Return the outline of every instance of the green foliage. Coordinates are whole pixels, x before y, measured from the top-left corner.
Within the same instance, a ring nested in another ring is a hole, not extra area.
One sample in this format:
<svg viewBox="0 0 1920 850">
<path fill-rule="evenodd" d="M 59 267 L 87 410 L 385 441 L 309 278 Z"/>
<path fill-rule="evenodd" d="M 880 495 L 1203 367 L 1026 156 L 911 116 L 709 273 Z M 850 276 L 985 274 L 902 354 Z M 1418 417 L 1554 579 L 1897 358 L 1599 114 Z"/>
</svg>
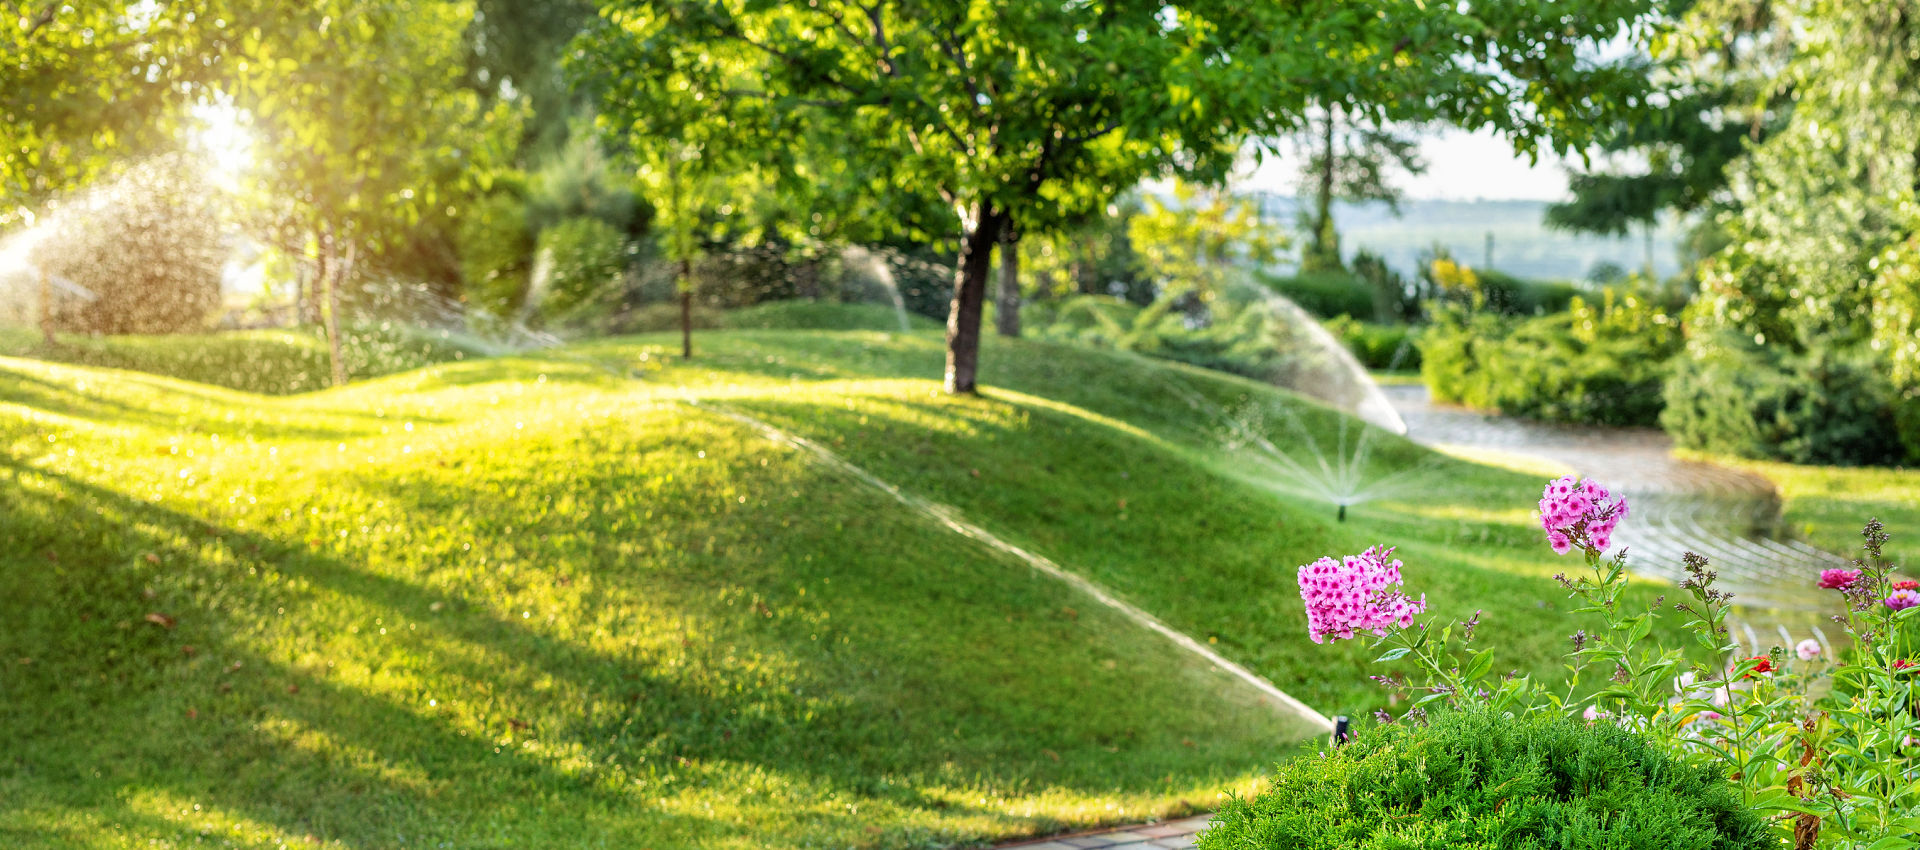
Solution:
<svg viewBox="0 0 1920 850">
<path fill-rule="evenodd" d="M 1223 295 L 1230 287 L 1247 279 L 1246 268 L 1259 268 L 1273 263 L 1287 239 L 1279 229 L 1264 222 L 1252 201 L 1182 182 L 1175 185 L 1171 204 L 1154 197 L 1145 198 L 1143 210 L 1127 218 L 1127 244 L 1141 266 L 1156 283 L 1155 298 L 1161 300 L 1192 296 L 1205 303 Z"/>
<path fill-rule="evenodd" d="M 1710 340 L 1677 360 L 1665 391 L 1666 409 L 1660 421 L 1680 446 L 1745 458 L 1831 465 L 1890 464 L 1920 458 L 1920 443 L 1902 443 L 1897 398 L 1889 381 L 1877 371 L 1875 359 L 1863 352 L 1820 347 L 1803 354 L 1726 338 Z"/>
<path fill-rule="evenodd" d="M 1322 318 L 1346 317 L 1356 319 L 1367 319 L 1375 316 L 1379 290 L 1373 282 L 1346 271 L 1302 272 L 1291 276 L 1260 274 L 1261 281 L 1309 313 Z"/>
<path fill-rule="evenodd" d="M 1440 120 L 1508 135 L 1522 151 L 1575 149 L 1598 121 L 1643 108 L 1644 79 L 1615 64 L 1580 60 L 1580 51 L 1605 40 L 1646 35 L 1653 2 L 1603 0 L 1571 6 L 1543 0 L 1467 7 L 1398 0 L 1356 6 L 1334 2 L 1247 5 L 1239 2 L 1068 4 L 857 2 L 830 0 L 802 5 L 730 0 L 616 0 L 602 9 L 608 23 L 580 45 L 581 64 L 602 89 L 603 124 L 635 150 L 668 145 L 656 155 L 676 220 L 691 221 L 706 204 L 680 201 L 716 174 L 855 200 L 849 204 L 796 204 L 811 217 L 897 198 L 914 199 L 903 208 L 945 210 L 938 219 L 964 228 L 947 371 L 952 391 L 973 392 L 979 317 L 991 248 L 1004 234 L 1057 233 L 1147 177 L 1178 175 L 1209 183 L 1228 174 L 1245 139 L 1277 137 L 1297 128 L 1309 102 L 1338 103 L 1371 122 Z M 692 250 L 683 228 L 670 257 L 687 260 Z M 778 196 L 771 192 L 739 192 L 741 201 Z"/>
<path fill-rule="evenodd" d="M 535 243 L 524 199 L 512 192 L 498 191 L 474 202 L 462 218 L 459 243 L 467 303 L 501 317 L 517 315 L 527 295 Z"/>
<path fill-rule="evenodd" d="M 1144 308 L 1111 296 L 1075 296 L 1027 303 L 1021 319 L 1031 334 L 1040 338 L 1133 352 L 1267 381 L 1284 381 L 1299 355 L 1289 348 L 1270 315 L 1263 309 L 1230 306 L 1226 301 L 1216 302 L 1214 309 L 1198 315 L 1175 308 L 1166 301 Z"/>
<path fill-rule="evenodd" d="M 58 208 L 53 229 L 33 247 L 33 260 L 42 272 L 91 292 L 91 299 L 57 287 L 47 288 L 53 299 L 52 319 L 59 330 L 97 334 L 159 334 L 206 329 L 218 315 L 221 293 L 221 274 L 229 249 L 222 213 L 204 176 L 183 158 L 161 158 L 138 165 L 112 182 Z"/>
<path fill-rule="evenodd" d="M 1347 347 L 1361 364 L 1371 370 L 1418 370 L 1421 366 L 1421 352 L 1418 342 L 1420 330 L 1406 325 L 1387 325 L 1364 322 L 1345 316 L 1338 316 L 1324 322 L 1329 331 Z"/>
<path fill-rule="evenodd" d="M 1441 308 L 1419 340 L 1422 353 L 1422 374 L 1435 400 L 1551 422 L 1651 426 L 1659 421 L 1666 363 L 1682 347 L 1677 321 L 1636 294 L 1619 295 L 1607 289 L 1597 309 L 1576 296 L 1568 312 L 1528 319 L 1517 319 L 1452 307 Z"/>
<path fill-rule="evenodd" d="M 1673 758 L 1640 736 L 1609 725 L 1587 725 L 1541 713 L 1515 718 L 1478 710 L 1443 713 L 1429 725 L 1395 724 L 1364 732 L 1354 741 L 1320 755 L 1298 757 L 1278 767 L 1265 790 L 1251 799 L 1231 798 L 1199 841 L 1200 850 L 1440 850 L 1446 848 L 1541 850 L 1578 847 L 1599 850 L 1760 850 L 1774 845 L 1763 824 L 1722 776 Z"/>
<path fill-rule="evenodd" d="M 55 195 L 83 188 L 112 170 L 120 158 L 178 146 L 176 132 L 184 125 L 184 110 L 228 69 L 229 57 L 238 50 L 243 24 L 251 21 L 253 3 L 212 0 L 194 3 L 133 4 L 108 2 L 7 4 L 0 21 L 0 131 L 0 229 L 22 219 L 31 223 L 39 205 Z M 208 26 L 215 19 L 228 25 Z"/>
<path fill-rule="evenodd" d="M 1726 245 L 1701 268 L 1701 293 L 1687 320 L 1708 339 L 1746 339 L 1803 353 L 1873 341 L 1908 389 L 1911 357 L 1910 306 L 1915 285 L 1910 243 L 1920 228 L 1914 209 L 1920 187 L 1920 63 L 1920 5 L 1908 0 L 1855 4 L 1803 0 L 1771 5 L 1765 20 L 1791 36 L 1787 53 L 1766 61 L 1770 91 L 1792 93 L 1792 109 L 1784 124 L 1729 168 L 1732 209 L 1721 221 Z M 1725 14 L 1708 3 L 1699 14 Z"/>
<path fill-rule="evenodd" d="M 545 276 L 544 289 L 537 293 L 536 311 L 548 321 L 557 321 L 609 299 L 624 276 L 632 259 L 634 248 L 620 230 L 600 218 L 579 217 L 565 220 L 541 232 L 535 269 Z"/>
<path fill-rule="evenodd" d="M 1493 269 L 1475 270 L 1478 281 L 1478 291 L 1484 299 L 1483 308 L 1500 314 L 1512 316 L 1535 316 L 1561 312 L 1569 309 L 1575 298 L 1584 291 L 1581 287 L 1564 281 L 1541 281 L 1525 280 Z"/>
</svg>

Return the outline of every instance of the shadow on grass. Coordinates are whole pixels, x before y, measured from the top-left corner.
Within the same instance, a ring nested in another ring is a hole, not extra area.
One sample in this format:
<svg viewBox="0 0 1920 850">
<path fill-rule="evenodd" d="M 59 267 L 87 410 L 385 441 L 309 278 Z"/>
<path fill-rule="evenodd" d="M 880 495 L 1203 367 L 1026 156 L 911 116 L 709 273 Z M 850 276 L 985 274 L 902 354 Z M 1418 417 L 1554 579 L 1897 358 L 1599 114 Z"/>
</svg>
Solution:
<svg viewBox="0 0 1920 850">
<path fill-rule="evenodd" d="M 66 476 L 0 460 L 0 535 L 19 544 L 1 556 L 0 690 L 19 697 L 0 707 L 0 757 L 16 816 L 28 819 L 56 810 L 91 810 L 104 822 L 169 837 L 197 832 L 197 819 L 135 809 L 129 801 L 151 792 L 190 801 L 296 839 L 310 834 L 358 848 L 441 838 L 470 848 L 606 837 L 681 844 L 768 834 L 759 810 L 698 817 L 662 805 L 678 793 L 753 793 L 732 774 L 747 765 L 801 791 L 739 805 L 818 807 L 798 818 L 859 836 L 871 816 L 829 802 L 845 794 L 885 807 L 1022 822 L 1005 809 L 963 801 L 968 793 L 1147 792 L 1261 765 L 1260 727 L 1225 735 L 1236 714 L 1177 728 L 1155 727 L 1156 699 L 1192 701 L 1189 676 L 1137 683 L 1139 650 L 1098 637 L 1100 621 L 1061 617 L 1058 590 L 966 552 L 966 547 L 807 471 L 761 490 L 792 495 L 747 505 L 707 480 L 647 502 L 670 533 L 648 543 L 643 528 L 613 522 L 635 505 L 587 500 L 578 515 L 551 515 L 549 491 L 520 481 L 544 459 L 536 452 L 497 471 L 505 491 L 468 477 L 360 478 L 330 482 L 331 490 L 379 493 L 398 517 L 432 516 L 421 506 L 499 498 L 486 516 L 521 532 L 479 524 L 476 541 L 522 547 L 514 564 L 475 570 L 451 546 L 401 538 L 328 548 L 299 542 L 309 531 L 243 532 Z M 610 433 L 596 463 L 559 472 L 573 493 L 638 492 L 651 480 L 624 459 L 675 447 Z M 625 653 L 594 647 L 591 628 L 647 625 L 666 611 L 699 643 L 683 652 L 641 642 Z M 556 600 L 582 613 L 576 631 L 510 616 L 516 585 L 562 585 L 571 579 L 579 589 Z M 341 634 L 370 620 L 417 624 L 420 636 L 386 646 Z M 405 699 L 351 681 L 376 681 L 387 667 L 432 689 Z M 848 539 L 921 547 L 915 554 L 845 552 Z M 766 534 L 810 510 L 824 521 Z M 594 609 L 619 606 L 618 616 L 589 627 Z M 148 612 L 179 618 L 175 628 L 146 622 Z M 434 693 L 468 708 L 434 707 Z"/>
</svg>

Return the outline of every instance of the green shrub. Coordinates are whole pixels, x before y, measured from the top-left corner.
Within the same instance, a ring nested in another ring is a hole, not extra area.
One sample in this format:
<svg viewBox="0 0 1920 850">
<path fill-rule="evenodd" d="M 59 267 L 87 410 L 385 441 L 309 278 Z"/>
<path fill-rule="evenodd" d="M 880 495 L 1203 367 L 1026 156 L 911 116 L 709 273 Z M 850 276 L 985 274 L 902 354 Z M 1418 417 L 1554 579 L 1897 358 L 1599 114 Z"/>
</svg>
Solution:
<svg viewBox="0 0 1920 850">
<path fill-rule="evenodd" d="M 458 242 L 467 302 L 496 316 L 517 316 L 526 296 L 536 240 L 529 224 L 526 201 L 512 191 L 498 191 L 473 204 L 461 220 Z"/>
<path fill-rule="evenodd" d="M 1485 297 L 1485 308 L 1504 315 L 1515 316 L 1534 316 L 1555 313 L 1569 309 L 1573 299 L 1584 291 L 1574 284 L 1561 281 L 1538 281 L 1520 278 L 1497 270 L 1476 270 L 1480 293 Z"/>
<path fill-rule="evenodd" d="M 533 282 L 542 289 L 533 295 L 537 300 L 536 308 L 542 317 L 550 321 L 568 316 L 607 299 L 622 278 L 632 254 L 625 234 L 611 224 L 596 218 L 578 217 L 567 219 L 542 232 L 539 237 L 539 259 L 535 270 L 545 277 Z"/>
<path fill-rule="evenodd" d="M 1760 818 L 1745 808 L 1735 787 L 1712 772 L 1671 759 L 1639 736 L 1608 724 L 1588 725 L 1537 713 L 1517 720 L 1482 711 L 1441 714 L 1431 726 L 1393 725 L 1376 728 L 1329 754 L 1300 757 L 1278 767 L 1267 789 L 1252 799 L 1231 798 L 1197 842 L 1201 850 L 1268 848 L 1292 850 L 1390 850 L 1591 848 L 1595 850 L 1743 850 L 1773 846 Z"/>
<path fill-rule="evenodd" d="M 1518 319 L 1442 305 L 1436 309 L 1434 321 L 1421 336 L 1422 375 L 1435 400 L 1542 421 L 1592 424 L 1653 426 L 1660 421 L 1666 365 L 1682 344 L 1678 326 L 1668 314 L 1633 294 L 1621 296 L 1608 289 L 1599 308 L 1576 296 L 1567 312 L 1530 319 Z"/>
<path fill-rule="evenodd" d="M 1289 277 L 1262 276 L 1265 283 L 1309 313 L 1321 318 L 1344 316 L 1365 320 L 1376 316 L 1375 284 L 1342 270 L 1305 273 Z"/>
<path fill-rule="evenodd" d="M 1660 421 L 1680 446 L 1743 457 L 1822 465 L 1869 465 L 1898 463 L 1911 457 L 1920 459 L 1920 440 L 1910 433 L 1903 447 L 1903 431 L 1913 431 L 1911 401 L 1898 399 L 1867 354 L 1818 348 L 1802 355 L 1753 344 L 1743 338 L 1725 335 L 1710 340 L 1679 360 L 1665 391 L 1666 410 Z"/>
<path fill-rule="evenodd" d="M 1363 322 L 1343 316 L 1327 320 L 1323 323 L 1334 336 L 1342 342 L 1362 365 L 1371 370 L 1415 370 L 1421 367 L 1421 352 L 1417 344 L 1418 332 L 1413 328 L 1403 325 L 1389 325 Z"/>
</svg>

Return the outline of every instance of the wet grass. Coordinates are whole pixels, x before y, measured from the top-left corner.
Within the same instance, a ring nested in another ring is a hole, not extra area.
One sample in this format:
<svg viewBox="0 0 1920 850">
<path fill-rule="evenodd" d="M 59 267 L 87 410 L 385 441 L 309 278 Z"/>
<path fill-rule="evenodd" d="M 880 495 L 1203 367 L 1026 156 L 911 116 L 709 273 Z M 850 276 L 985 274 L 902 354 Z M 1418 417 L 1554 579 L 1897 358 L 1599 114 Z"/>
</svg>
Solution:
<svg viewBox="0 0 1920 850">
<path fill-rule="evenodd" d="M 938 333 L 744 331 L 701 335 L 698 360 L 681 363 L 672 336 L 603 341 L 527 357 L 448 362 L 328 392 L 273 398 L 160 377 L 0 358 L 0 617 L 0 840 L 19 847 L 243 846 L 942 847 L 1208 809 L 1227 788 L 1245 788 L 1307 730 L 1167 644 L 1062 587 L 719 415 L 684 403 L 689 397 L 774 422 L 1101 583 L 1332 715 L 1378 706 L 1363 646 L 1310 644 L 1291 576 L 1299 563 L 1381 542 L 1402 544 L 1410 587 L 1450 615 L 1488 609 L 1484 630 L 1512 666 L 1547 672 L 1570 625 L 1547 574 L 1559 568 L 1527 517 L 1536 479 L 1445 458 L 1381 434 L 1369 453 L 1380 470 L 1417 469 L 1409 486 L 1352 509 L 1345 524 L 1251 452 L 1226 448 L 1222 412 L 1286 410 L 1261 427 L 1282 447 L 1337 436 L 1336 415 L 1248 381 L 1113 353 L 992 340 L 983 367 L 984 397 L 954 399 L 938 393 Z"/>
</svg>

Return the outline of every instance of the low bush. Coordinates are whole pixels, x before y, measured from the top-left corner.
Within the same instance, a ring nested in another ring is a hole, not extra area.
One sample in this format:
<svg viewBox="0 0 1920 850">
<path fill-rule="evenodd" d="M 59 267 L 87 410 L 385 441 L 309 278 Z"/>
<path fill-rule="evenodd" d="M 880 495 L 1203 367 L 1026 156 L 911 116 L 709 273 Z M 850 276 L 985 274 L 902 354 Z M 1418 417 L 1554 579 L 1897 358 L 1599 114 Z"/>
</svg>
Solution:
<svg viewBox="0 0 1920 850">
<path fill-rule="evenodd" d="M 1275 276 L 1262 276 L 1262 281 L 1274 290 L 1294 302 L 1309 313 L 1321 318 L 1344 316 L 1362 320 L 1374 318 L 1376 314 L 1375 285 L 1355 275 L 1340 271 L 1321 271 L 1285 277 Z"/>
<path fill-rule="evenodd" d="M 580 312 L 589 312 L 618 293 L 618 286 L 636 252 L 625 234 L 610 224 L 597 218 L 577 217 L 567 219 L 540 233 L 533 285 L 541 289 L 529 294 L 540 317 L 547 320 L 559 320 Z"/>
<path fill-rule="evenodd" d="M 1195 314 L 1163 300 L 1144 308 L 1114 296 L 1071 296 L 1028 303 L 1021 313 L 1030 334 L 1041 338 L 1134 352 L 1272 382 L 1286 383 L 1299 359 L 1292 353 L 1298 342 L 1275 323 L 1279 321 L 1264 307 L 1236 306 L 1224 299 Z"/>
<path fill-rule="evenodd" d="M 1421 365 L 1421 353 L 1417 342 L 1419 331 L 1409 326 L 1369 323 L 1342 316 L 1323 322 L 1329 331 L 1346 346 L 1364 367 L 1374 370 L 1418 370 Z"/>
<path fill-rule="evenodd" d="M 1920 458 L 1920 433 L 1915 433 L 1913 403 L 1899 398 L 1867 354 L 1818 347 L 1802 355 L 1753 344 L 1742 338 L 1722 336 L 1707 341 L 1676 361 L 1674 372 L 1666 387 L 1662 424 L 1682 447 L 1754 459 L 1830 465 L 1885 465 Z"/>
<path fill-rule="evenodd" d="M 1435 310 L 1435 322 L 1419 337 L 1423 377 L 1436 400 L 1543 421 L 1592 424 L 1653 426 L 1659 423 L 1666 363 L 1682 346 L 1678 325 L 1667 313 L 1632 294 L 1622 296 L 1609 289 L 1597 307 L 1575 297 L 1567 312 L 1523 320 L 1443 304 Z"/>
<path fill-rule="evenodd" d="M 1573 301 L 1583 290 L 1576 285 L 1562 281 L 1539 281 L 1520 278 L 1497 270 L 1476 270 L 1480 293 L 1484 296 L 1486 309 L 1508 316 L 1536 316 L 1561 312 L 1569 309 Z"/>
<path fill-rule="evenodd" d="M 1737 789 L 1713 772 L 1676 760 L 1636 734 L 1611 725 L 1590 725 L 1541 713 L 1516 718 L 1472 710 L 1437 715 L 1431 725 L 1398 724 L 1376 727 L 1329 754 L 1299 757 L 1279 767 L 1266 790 L 1252 799 L 1231 799 L 1197 842 L 1202 850 L 1265 848 L 1296 850 L 1412 850 L 1416 848 L 1662 848 L 1666 850 L 1735 850 L 1773 846 L 1762 821 L 1745 807 Z"/>
</svg>

